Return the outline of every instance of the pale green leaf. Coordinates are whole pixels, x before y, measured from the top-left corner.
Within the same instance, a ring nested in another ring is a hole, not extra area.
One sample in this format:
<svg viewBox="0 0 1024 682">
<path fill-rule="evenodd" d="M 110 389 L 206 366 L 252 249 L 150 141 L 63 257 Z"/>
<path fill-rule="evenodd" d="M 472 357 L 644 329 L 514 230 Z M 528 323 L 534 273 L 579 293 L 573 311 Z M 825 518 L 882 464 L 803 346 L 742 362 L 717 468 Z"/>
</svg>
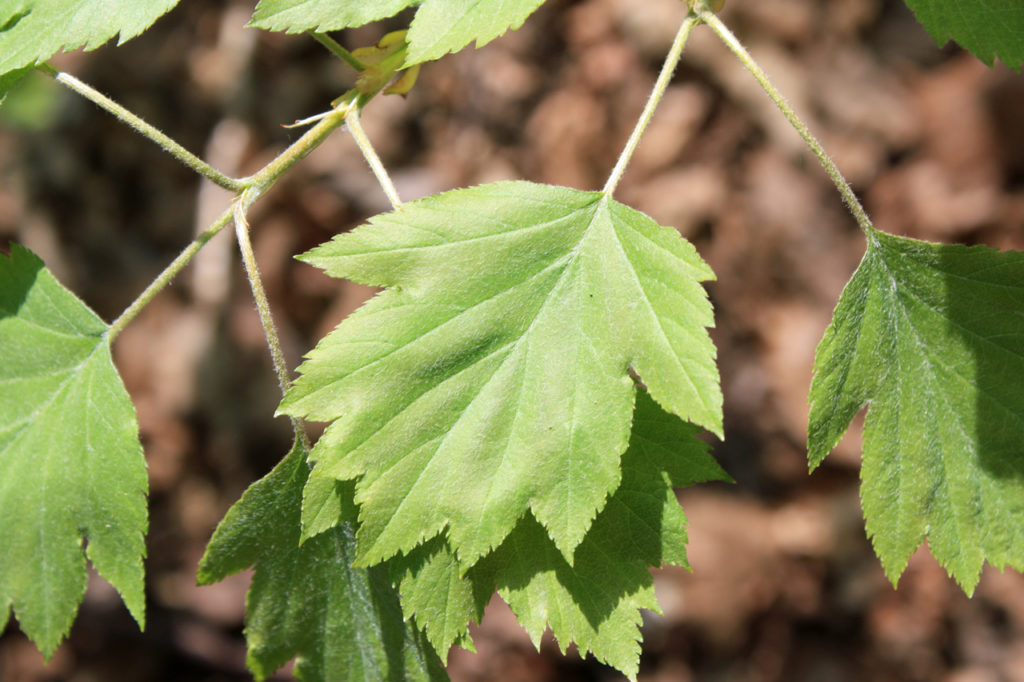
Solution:
<svg viewBox="0 0 1024 682">
<path fill-rule="evenodd" d="M 529 15 L 531 15 L 545 0 L 424 0 L 411 24 L 407 37 L 410 50 L 405 64 L 410 65 L 438 59 L 448 53 L 457 51 L 474 41 L 480 47 L 510 30 L 518 29 Z"/>
<path fill-rule="evenodd" d="M 307 31 L 325 32 L 364 25 L 371 22 L 393 16 L 405 8 L 418 4 L 419 0 L 260 0 L 249 25 L 262 29 L 292 33 L 299 33 Z"/>
<path fill-rule="evenodd" d="M 407 38 L 410 43 L 406 66 L 437 59 L 450 52 L 455 52 L 475 41 L 478 48 L 506 32 L 519 28 L 528 16 L 540 6 L 544 0 L 421 0 L 372 0 L 366 1 L 340 0 L 261 0 L 250 25 L 265 29 L 295 33 L 309 31 L 323 32 L 358 26 L 391 16 L 408 7 L 419 6 L 412 20 Z"/>
<path fill-rule="evenodd" d="M 178 0 L 0 0 L 0 74 L 45 61 L 59 51 L 67 51 L 82 47 L 87 50 L 93 50 L 117 35 L 119 45 L 141 33 L 160 17 L 176 5 Z"/>
<path fill-rule="evenodd" d="M 415 549 L 410 556 L 389 561 L 400 584 L 403 610 L 423 627 L 437 650 L 445 651 L 453 644 L 469 645 L 468 621 L 480 619 L 489 594 L 497 587 L 536 644 L 549 625 L 564 649 L 570 642 L 630 675 L 635 675 L 639 653 L 639 608 L 656 609 L 649 569 L 666 563 L 685 566 L 686 520 L 671 486 L 729 479 L 707 452 L 707 446 L 694 437 L 696 428 L 661 410 L 645 392 L 639 393 L 630 446 L 622 458 L 623 481 L 577 549 L 571 566 L 532 517 L 523 519 L 495 552 L 464 573 L 441 536 Z"/>
<path fill-rule="evenodd" d="M 869 404 L 865 429 L 861 492 L 868 533 L 890 579 L 896 582 L 912 553 L 927 539 L 931 552 L 968 592 L 973 590 L 984 562 L 1024 568 L 1024 391 L 1024 254 L 986 248 L 934 244 L 873 232 L 864 259 L 842 294 L 831 324 L 818 348 L 810 397 L 809 458 L 816 467 L 838 441 L 857 411 Z"/>
<path fill-rule="evenodd" d="M 266 678 L 282 665 L 297 656 L 295 675 L 302 680 L 389 681 L 440 680 L 448 679 L 434 651 L 403 619 L 398 598 L 384 567 L 352 569 L 354 508 L 351 502 L 351 485 L 339 513 L 341 523 L 300 545 L 300 508 L 308 471 L 302 447 L 297 443 L 290 454 L 268 475 L 251 486 L 220 523 L 199 565 L 198 581 L 206 585 L 251 566 L 256 567 L 247 599 L 246 635 L 249 667 L 259 681 Z"/>
<path fill-rule="evenodd" d="M 143 556 L 145 551 L 147 477 L 134 409 L 112 362 L 106 324 L 54 278 L 34 254 L 14 244 L 10 257 L 0 256 L 0 345 L 4 356 L 0 368 L 0 608 L 5 614 L 12 605 L 21 627 L 48 658 L 71 626 L 86 586 L 86 559 L 118 590 L 135 619 L 142 625 L 145 613 Z"/>
<path fill-rule="evenodd" d="M 917 18 L 940 45 L 952 39 L 991 67 L 996 57 L 1018 72 L 1024 62 L 1024 3 L 1019 0 L 906 0 L 906 4 L 913 10 Z"/>
<path fill-rule="evenodd" d="M 543 525 L 568 559 L 620 480 L 620 458 L 628 442 L 635 390 L 630 367 L 642 378 L 654 398 L 675 415 L 721 433 L 721 403 L 714 349 L 706 329 L 713 322 L 711 308 L 700 282 L 713 276 L 691 244 L 669 229 L 599 193 L 520 182 L 507 182 L 450 192 L 408 204 L 322 246 L 302 257 L 334 275 L 389 288 L 340 325 L 311 352 L 281 412 L 333 422 L 313 451 L 319 474 L 358 480 L 356 501 L 360 504 L 359 561 L 366 565 L 409 550 L 448 527 L 448 540 L 465 568 L 499 544 L 528 509 Z"/>
</svg>

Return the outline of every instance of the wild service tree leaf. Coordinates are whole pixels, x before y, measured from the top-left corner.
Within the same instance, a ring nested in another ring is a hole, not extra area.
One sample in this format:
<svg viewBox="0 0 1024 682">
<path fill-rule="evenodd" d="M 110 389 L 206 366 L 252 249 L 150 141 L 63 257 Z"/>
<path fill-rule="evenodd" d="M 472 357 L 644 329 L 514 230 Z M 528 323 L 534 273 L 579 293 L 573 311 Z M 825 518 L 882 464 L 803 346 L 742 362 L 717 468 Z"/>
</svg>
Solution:
<svg viewBox="0 0 1024 682">
<path fill-rule="evenodd" d="M 117 589 L 140 626 L 144 624 L 143 558 L 145 551 L 147 477 L 134 409 L 112 362 L 106 324 L 55 279 L 33 253 L 14 244 L 10 257 L 0 256 L 0 422 L 0 610 L 5 621 L 12 604 L 22 629 L 49 658 L 70 627 L 86 587 L 86 556 L 98 572 Z"/>
<path fill-rule="evenodd" d="M 250 25 L 265 29 L 295 33 L 311 30 L 323 32 L 358 26 L 391 16 L 408 7 L 419 5 L 406 38 L 410 43 L 406 66 L 437 59 L 448 53 L 458 51 L 475 40 L 478 48 L 508 31 L 519 28 L 528 16 L 540 6 L 543 0 L 342 0 L 261 0 Z"/>
<path fill-rule="evenodd" d="M 463 574 L 442 536 L 414 550 L 412 560 L 404 557 L 388 562 L 398 570 L 404 612 L 414 617 L 440 652 L 452 645 L 468 642 L 468 621 L 480 619 L 488 597 L 496 587 L 538 646 L 545 629 L 550 626 L 563 650 L 574 641 L 582 653 L 592 652 L 596 658 L 634 677 L 638 667 L 640 608 L 657 610 L 649 568 L 667 564 L 686 566 L 686 520 L 672 488 L 707 480 L 729 480 L 701 442 L 695 438 L 696 428 L 661 410 L 645 392 L 639 393 L 630 446 L 622 458 L 623 482 L 598 516 L 583 542 L 578 546 L 571 566 L 541 527 L 530 515 L 520 521 L 500 547 Z"/>
<path fill-rule="evenodd" d="M 1024 4 L 1019 0 L 906 0 L 906 4 L 913 10 L 917 18 L 940 46 L 952 39 L 990 66 L 997 57 L 1018 72 L 1024 62 Z"/>
<path fill-rule="evenodd" d="M 333 422 L 313 451 L 319 475 L 358 480 L 356 502 L 361 506 L 357 561 L 366 566 L 410 549 L 448 527 L 448 539 L 465 569 L 498 545 L 529 508 L 570 562 L 593 519 L 620 482 L 620 458 L 628 443 L 635 388 L 629 369 L 639 374 L 656 400 L 675 415 L 721 433 L 721 403 L 714 349 L 706 330 L 714 319 L 701 283 L 713 273 L 679 234 L 599 193 L 520 182 L 505 182 L 452 192 L 410 203 L 318 248 L 302 258 L 335 275 L 388 288 L 323 339 L 300 369 L 302 376 L 282 403 L 281 412 Z"/>
<path fill-rule="evenodd" d="M 809 457 L 813 469 L 835 445 L 861 407 L 869 404 L 864 439 L 861 491 L 867 531 L 890 579 L 896 582 L 912 552 L 927 539 L 932 553 L 969 593 L 974 589 L 984 562 L 1024 568 L 1024 391 L 1024 254 L 984 248 L 934 244 L 874 232 L 864 259 L 842 294 L 832 322 L 818 348 L 810 397 Z"/>
<path fill-rule="evenodd" d="M 0 74 L 48 60 L 55 53 L 83 47 L 87 50 L 95 49 L 117 35 L 119 45 L 141 33 L 160 17 L 174 7 L 178 0 L 0 0 Z"/>
<path fill-rule="evenodd" d="M 447 680 L 439 659 L 424 638 L 403 620 L 398 598 L 384 567 L 351 569 L 355 512 L 351 500 L 351 484 L 343 500 L 342 523 L 300 545 L 300 499 L 309 472 L 303 449 L 297 442 L 287 457 L 265 477 L 252 485 L 231 509 L 215 531 L 198 570 L 198 582 L 205 585 L 254 565 L 255 571 L 247 598 L 246 634 L 249 668 L 258 680 L 264 679 L 297 655 L 295 674 L 299 679 L 314 681 L 343 680 L 390 681 Z"/>
</svg>

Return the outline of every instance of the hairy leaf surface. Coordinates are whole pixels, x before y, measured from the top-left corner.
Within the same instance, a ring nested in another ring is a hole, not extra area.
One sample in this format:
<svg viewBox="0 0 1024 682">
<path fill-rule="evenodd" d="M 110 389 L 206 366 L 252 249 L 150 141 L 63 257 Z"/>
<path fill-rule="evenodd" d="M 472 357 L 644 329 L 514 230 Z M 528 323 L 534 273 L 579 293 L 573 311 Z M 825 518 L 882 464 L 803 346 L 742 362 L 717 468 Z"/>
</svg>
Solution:
<svg viewBox="0 0 1024 682">
<path fill-rule="evenodd" d="M 248 664 L 256 679 L 264 679 L 297 655 L 296 676 L 303 680 L 385 680 L 403 681 L 448 679 L 431 646 L 403 620 L 398 598 L 384 567 L 357 569 L 350 568 L 354 543 L 353 526 L 355 514 L 349 489 L 339 525 L 299 545 L 301 494 L 309 472 L 302 447 L 297 443 L 290 454 L 268 475 L 251 486 L 229 512 L 218 527 L 199 566 L 198 581 L 205 585 L 252 566 L 256 568 L 247 599 L 246 637 L 249 651 Z"/>
<path fill-rule="evenodd" d="M 940 46 L 951 38 L 991 67 L 996 57 L 1018 72 L 1024 62 L 1024 4 L 1019 0 L 906 0 L 906 4 L 913 10 L 917 18 Z"/>
<path fill-rule="evenodd" d="M 890 579 L 897 581 L 913 551 L 926 539 L 933 554 L 968 592 L 973 590 L 984 562 L 1024 568 L 1024 391 L 1024 254 L 986 248 L 935 244 L 874 233 L 864 259 L 844 291 L 817 353 L 810 398 L 809 458 L 816 467 L 839 440 L 852 418 L 865 405 L 869 405 L 864 438 L 861 494 L 868 533 Z"/>
<path fill-rule="evenodd" d="M 141 33 L 177 4 L 177 0 L 0 0 L 0 74 L 45 61 L 59 51 L 67 51 L 82 47 L 87 50 L 95 49 L 115 36 L 120 44 Z"/>
<path fill-rule="evenodd" d="M 712 324 L 712 310 L 700 282 L 712 278 L 711 271 L 679 233 L 598 193 L 520 182 L 505 182 L 452 192 L 410 203 L 318 248 L 302 258 L 335 275 L 388 288 L 323 339 L 300 369 L 302 376 L 282 403 L 281 412 L 333 422 L 313 450 L 318 474 L 358 480 L 356 499 L 360 507 L 358 558 L 364 566 L 407 551 L 447 528 L 450 545 L 466 568 L 498 545 L 529 509 L 568 560 L 621 478 L 620 458 L 628 443 L 635 390 L 630 368 L 642 378 L 654 399 L 675 415 L 721 433 L 721 401 L 713 346 L 705 328 Z"/>
<path fill-rule="evenodd" d="M 455 52 L 475 41 L 478 48 L 508 31 L 519 28 L 528 16 L 540 6 L 544 0 L 421 0 L 374 0 L 370 1 L 336 0 L 260 0 L 251 24 L 264 29 L 296 33 L 311 30 L 323 32 L 358 26 L 391 16 L 408 7 L 419 5 L 407 35 L 410 46 L 406 66 L 437 59 L 450 52 Z"/>
<path fill-rule="evenodd" d="M 55 279 L 34 254 L 14 244 L 10 257 L 0 256 L 0 424 L 0 607 L 5 621 L 12 604 L 21 627 L 49 658 L 71 625 L 86 587 L 86 558 L 118 591 L 141 626 L 145 615 L 143 555 L 145 551 L 147 477 L 134 409 L 112 362 L 106 324 Z"/>
<path fill-rule="evenodd" d="M 657 610 L 649 568 L 667 564 L 686 566 L 686 520 L 672 488 L 707 480 L 729 480 L 695 435 L 696 428 L 661 410 L 643 391 L 638 396 L 632 439 L 623 459 L 623 481 L 577 549 L 571 566 L 532 516 L 522 519 L 498 549 L 462 575 L 458 563 L 440 536 L 413 551 L 412 557 L 389 562 L 401 567 L 400 579 L 403 610 L 422 624 L 437 649 L 444 652 L 452 644 L 468 643 L 467 621 L 480 619 L 488 597 L 496 587 L 537 645 L 546 628 L 551 627 L 563 650 L 573 641 L 585 652 L 633 677 L 638 672 L 640 608 Z"/>
</svg>

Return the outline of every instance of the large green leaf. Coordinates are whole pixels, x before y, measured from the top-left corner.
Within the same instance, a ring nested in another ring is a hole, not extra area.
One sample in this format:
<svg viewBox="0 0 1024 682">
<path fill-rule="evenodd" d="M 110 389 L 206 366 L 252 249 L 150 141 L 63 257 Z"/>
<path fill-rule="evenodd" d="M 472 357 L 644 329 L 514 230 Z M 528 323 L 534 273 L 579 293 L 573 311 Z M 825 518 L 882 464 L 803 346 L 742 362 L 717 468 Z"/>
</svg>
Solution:
<svg viewBox="0 0 1024 682">
<path fill-rule="evenodd" d="M 861 492 L 868 533 L 889 577 L 896 582 L 912 552 L 926 539 L 933 554 L 969 593 L 973 590 L 984 562 L 1024 568 L 1024 371 L 1024 254 L 986 248 L 935 244 L 873 232 L 864 259 L 842 294 L 831 324 L 818 348 L 810 397 L 809 458 L 816 467 L 838 441 L 859 409 L 869 404 L 865 429 Z"/>
<path fill-rule="evenodd" d="M 145 550 L 147 477 L 134 409 L 111 360 L 106 324 L 51 275 L 35 255 L 15 244 L 9 257 L 0 256 L 0 405 L 0 610 L 5 621 L 12 605 L 22 628 L 48 658 L 70 627 L 86 587 L 86 558 L 117 589 L 140 626 L 144 623 L 143 557 Z"/>
<path fill-rule="evenodd" d="M 403 621 L 400 605 L 385 568 L 351 569 L 354 513 L 350 490 L 342 498 L 341 524 L 299 545 L 301 494 L 309 472 L 303 449 L 298 443 L 274 470 L 247 490 L 218 527 L 199 566 L 199 584 L 208 584 L 254 565 L 255 571 L 247 599 L 246 637 L 249 651 L 248 664 L 256 679 L 264 679 L 289 660 L 298 656 L 295 672 L 298 679 L 316 681 L 338 680 L 397 681 L 448 679 L 434 651 L 412 627 Z"/>
<path fill-rule="evenodd" d="M 729 478 L 707 452 L 707 446 L 693 436 L 698 429 L 661 410 L 645 392 L 639 393 L 630 446 L 622 459 L 623 479 L 569 563 L 532 516 L 521 520 L 499 548 L 464 573 L 441 536 L 413 550 L 411 557 L 389 561 L 400 579 L 403 611 L 423 626 L 439 652 L 454 644 L 469 645 L 467 622 L 480 619 L 488 597 L 496 586 L 536 644 L 549 626 L 564 650 L 570 642 L 630 676 L 636 676 L 639 653 L 640 608 L 657 610 L 649 568 L 667 564 L 686 566 L 686 519 L 671 487 Z"/>
<path fill-rule="evenodd" d="M 329 31 L 358 26 L 391 16 L 408 7 L 419 5 L 411 24 L 407 38 L 410 44 L 406 66 L 437 59 L 450 52 L 458 51 L 475 40 L 478 48 L 508 31 L 517 29 L 545 0 L 333 0 L 261 0 L 250 25 L 265 29 L 294 33 L 308 31 Z"/>
<path fill-rule="evenodd" d="M 1019 0 L 906 0 L 906 4 L 913 10 L 917 18 L 940 45 L 952 39 L 990 66 L 997 57 L 1018 72 L 1024 62 L 1024 4 Z"/>
<path fill-rule="evenodd" d="M 119 44 L 143 32 L 157 19 L 175 6 L 179 0 L 0 0 L 0 74 L 48 60 L 55 52 L 83 47 L 87 50 L 95 49 L 117 35 Z"/>
<path fill-rule="evenodd" d="M 641 377 L 654 398 L 673 414 L 721 433 L 721 399 L 713 346 L 705 328 L 712 324 L 712 310 L 700 282 L 713 276 L 691 245 L 673 231 L 599 193 L 520 182 L 505 182 L 456 191 L 410 203 L 320 247 L 303 257 L 333 275 L 390 288 L 350 317 L 313 350 L 280 410 L 318 420 L 335 420 L 313 450 L 318 474 L 358 480 L 356 500 L 360 506 L 358 561 L 365 566 L 409 550 L 447 528 L 450 545 L 466 568 L 499 544 L 529 509 L 568 560 L 621 478 L 620 458 L 628 443 L 635 390 L 630 368 Z"/>
</svg>

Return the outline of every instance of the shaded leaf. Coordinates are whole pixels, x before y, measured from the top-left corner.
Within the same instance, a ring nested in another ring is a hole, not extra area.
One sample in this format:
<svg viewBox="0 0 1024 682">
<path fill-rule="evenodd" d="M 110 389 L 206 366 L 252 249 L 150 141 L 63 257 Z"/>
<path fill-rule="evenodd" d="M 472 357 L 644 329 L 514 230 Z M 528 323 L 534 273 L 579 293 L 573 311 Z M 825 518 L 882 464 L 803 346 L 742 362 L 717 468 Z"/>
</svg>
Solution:
<svg viewBox="0 0 1024 682">
<path fill-rule="evenodd" d="M 5 620 L 12 604 L 21 628 L 49 658 L 70 627 L 86 587 L 86 559 L 118 590 L 134 618 L 143 626 L 145 614 L 143 555 L 145 551 L 147 477 L 134 408 L 112 362 L 106 324 L 56 280 L 33 253 L 14 244 L 10 257 L 0 256 L 0 346 L 4 351 L 0 370 L 0 604 Z"/>
<path fill-rule="evenodd" d="M 198 581 L 206 585 L 251 566 L 256 568 L 247 599 L 246 635 L 249 667 L 257 679 L 263 680 L 288 661 L 297 656 L 295 674 L 301 680 L 387 680 L 392 681 L 448 679 L 429 643 L 403 620 L 398 598 L 385 568 L 351 569 L 354 513 L 350 487 L 341 512 L 342 523 L 299 545 L 302 491 L 309 473 L 302 447 L 297 443 L 291 452 L 271 473 L 251 486 L 218 526 L 200 563 Z"/>
<path fill-rule="evenodd" d="M 1024 62 L 1024 4 L 1019 0 L 906 0 L 906 4 L 912 9 L 918 19 L 939 45 L 943 45 L 950 39 L 954 40 L 989 66 L 998 58 L 1018 72 Z"/>
<path fill-rule="evenodd" d="M 810 396 L 809 458 L 813 469 L 834 447 L 856 413 L 867 404 L 861 492 L 868 533 L 890 579 L 896 582 L 912 553 L 927 539 L 931 552 L 968 592 L 973 590 L 984 562 L 1024 567 L 1024 404 L 1024 254 L 977 247 L 935 244 L 873 232 L 866 255 L 844 291 L 818 350 Z"/>
</svg>

